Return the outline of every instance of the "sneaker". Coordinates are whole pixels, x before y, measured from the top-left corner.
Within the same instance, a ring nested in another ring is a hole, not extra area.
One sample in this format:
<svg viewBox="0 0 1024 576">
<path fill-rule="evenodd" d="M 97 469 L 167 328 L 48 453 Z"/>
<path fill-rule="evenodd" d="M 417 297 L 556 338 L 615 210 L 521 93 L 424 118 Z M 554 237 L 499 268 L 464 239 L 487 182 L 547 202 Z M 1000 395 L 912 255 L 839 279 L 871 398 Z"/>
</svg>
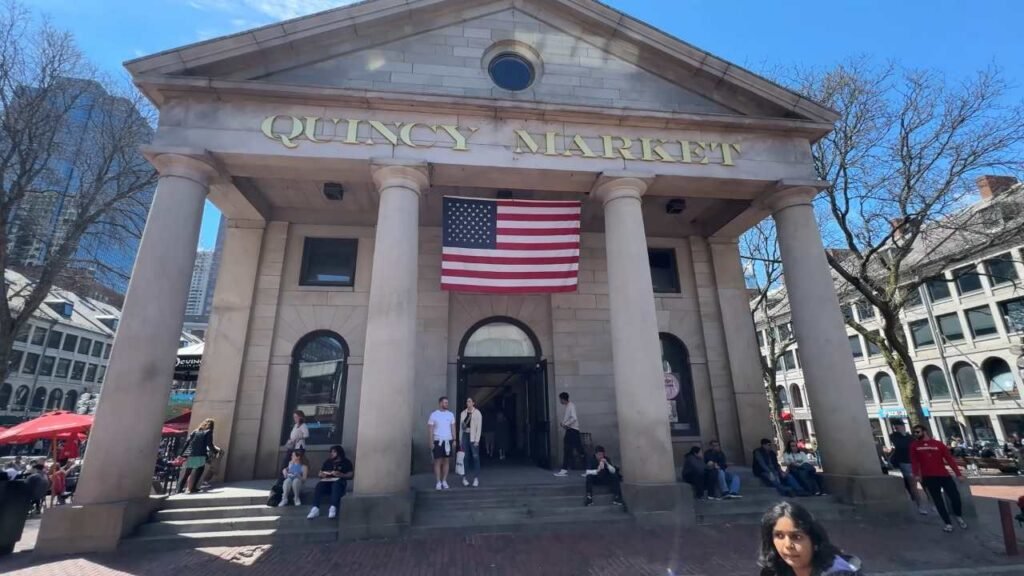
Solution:
<svg viewBox="0 0 1024 576">
<path fill-rule="evenodd" d="M 585 472 L 584 472 L 580 474 L 580 477 L 585 478 L 589 475 Z"/>
<path fill-rule="evenodd" d="M 462 483 L 464 487 L 466 487 L 470 486 L 469 480 L 464 477 L 463 476 Z"/>
<path fill-rule="evenodd" d="M 923 506 L 922 506 L 918 508 L 918 513 L 923 516 L 925 516 L 929 515 L 929 512 L 927 508 Z"/>
<path fill-rule="evenodd" d="M 312 507 L 308 515 L 307 514 L 307 519 L 314 519 L 320 516 L 320 511 L 318 507 L 314 506 L 315 507 Z"/>
<path fill-rule="evenodd" d="M 709 495 L 707 496 L 708 500 L 717 501 L 721 499 L 721 498 L 715 496 Z"/>
<path fill-rule="evenodd" d="M 947 533 L 951 533 L 953 530 L 953 526 L 949 524 L 946 524 L 943 529 L 943 531 Z"/>
<path fill-rule="evenodd" d="M 968 526 L 965 520 L 961 517 L 956 517 L 956 521 L 958 526 L 962 529 L 967 530 Z"/>
<path fill-rule="evenodd" d="M 450 488 L 449 484 L 445 481 L 442 481 L 441 486 L 443 490 L 449 490 Z"/>
<path fill-rule="evenodd" d="M 731 493 L 725 493 L 721 499 L 725 499 L 729 500 L 738 498 L 739 496 L 730 492 Z"/>
<path fill-rule="evenodd" d="M 589 506 L 593 504 L 593 499 L 591 495 L 587 495 L 585 498 L 585 502 L 584 504 L 585 506 Z"/>
<path fill-rule="evenodd" d="M 441 482 L 437 482 L 435 488 L 435 490 L 440 491 L 443 489 L 442 484 Z"/>
<path fill-rule="evenodd" d="M 616 498 L 614 499 L 613 500 L 613 504 L 619 506 L 623 506 L 624 504 L 621 498 Z"/>
<path fill-rule="evenodd" d="M 301 500 L 297 497 L 296 496 L 294 503 L 295 506 L 301 506 Z"/>
<path fill-rule="evenodd" d="M 562 469 L 558 472 L 553 474 L 556 477 L 567 477 L 568 475 L 568 471 L 564 469 Z"/>
<path fill-rule="evenodd" d="M 475 478 L 472 484 L 473 487 L 479 487 L 479 479 L 477 478 Z"/>
<path fill-rule="evenodd" d="M 330 506 L 328 516 L 331 520 L 337 517 L 337 508 L 334 506 Z"/>
<path fill-rule="evenodd" d="M 278 505 L 278 507 L 283 507 L 287 506 L 287 499 L 282 499 Z"/>
</svg>

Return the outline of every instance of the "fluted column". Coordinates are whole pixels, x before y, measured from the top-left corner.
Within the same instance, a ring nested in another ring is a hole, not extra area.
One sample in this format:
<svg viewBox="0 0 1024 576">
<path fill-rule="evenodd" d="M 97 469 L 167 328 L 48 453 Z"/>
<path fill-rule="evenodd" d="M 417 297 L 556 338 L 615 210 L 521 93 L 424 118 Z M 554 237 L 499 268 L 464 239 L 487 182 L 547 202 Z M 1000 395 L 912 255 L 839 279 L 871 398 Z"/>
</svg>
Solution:
<svg viewBox="0 0 1024 576">
<path fill-rule="evenodd" d="M 423 165 L 374 165 L 373 176 L 380 198 L 375 240 L 360 403 L 354 492 L 367 497 L 407 492 L 410 484 L 414 391 L 414 361 L 416 357 L 417 273 L 420 195 L 428 188 L 427 170 Z"/>
</svg>

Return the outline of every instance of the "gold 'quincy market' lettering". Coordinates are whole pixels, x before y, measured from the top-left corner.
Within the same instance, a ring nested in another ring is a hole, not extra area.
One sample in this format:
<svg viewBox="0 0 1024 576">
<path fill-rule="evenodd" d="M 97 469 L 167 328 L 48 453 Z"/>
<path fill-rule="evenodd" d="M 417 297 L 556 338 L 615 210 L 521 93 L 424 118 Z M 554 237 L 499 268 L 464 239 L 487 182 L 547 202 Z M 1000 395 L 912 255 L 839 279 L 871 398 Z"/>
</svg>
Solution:
<svg viewBox="0 0 1024 576">
<path fill-rule="evenodd" d="M 666 163 L 734 166 L 741 153 L 741 146 L 736 143 L 606 135 L 563 134 L 549 131 L 542 134 L 533 134 L 522 129 L 513 129 L 513 150 L 515 154 L 533 154 L 551 156 L 591 158 Z M 478 128 L 446 124 L 430 124 L 419 122 L 385 122 L 374 120 L 327 118 L 308 116 L 272 115 L 263 120 L 261 128 L 264 135 L 290 149 L 297 148 L 302 140 L 317 144 L 338 143 L 349 145 L 377 145 L 406 146 L 412 148 L 446 147 L 455 151 L 470 151 L 470 139 Z"/>
</svg>

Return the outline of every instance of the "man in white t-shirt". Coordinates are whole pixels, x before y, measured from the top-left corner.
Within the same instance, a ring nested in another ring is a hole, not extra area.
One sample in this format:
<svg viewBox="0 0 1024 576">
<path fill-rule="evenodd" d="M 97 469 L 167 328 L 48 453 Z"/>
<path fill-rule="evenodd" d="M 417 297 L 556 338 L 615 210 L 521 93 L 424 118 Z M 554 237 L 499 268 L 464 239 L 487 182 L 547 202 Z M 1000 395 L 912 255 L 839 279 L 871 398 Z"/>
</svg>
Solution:
<svg viewBox="0 0 1024 576">
<path fill-rule="evenodd" d="M 439 408 L 431 413 L 428 423 L 428 429 L 434 461 L 434 468 L 436 483 L 436 490 L 445 490 L 450 489 L 447 481 L 450 465 L 450 459 L 455 451 L 454 442 L 455 438 L 456 420 L 455 415 L 448 410 L 449 402 L 448 397 L 440 397 L 439 402 Z"/>
</svg>

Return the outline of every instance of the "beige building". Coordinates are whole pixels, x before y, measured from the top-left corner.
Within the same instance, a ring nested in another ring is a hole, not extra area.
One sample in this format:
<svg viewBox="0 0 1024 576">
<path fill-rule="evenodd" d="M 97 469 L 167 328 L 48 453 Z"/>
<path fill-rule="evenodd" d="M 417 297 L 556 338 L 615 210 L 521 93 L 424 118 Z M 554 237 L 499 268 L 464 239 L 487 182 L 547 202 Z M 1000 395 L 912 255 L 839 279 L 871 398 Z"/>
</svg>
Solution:
<svg viewBox="0 0 1024 576">
<path fill-rule="evenodd" d="M 719 437 L 735 461 L 743 461 L 770 428 L 736 238 L 765 216 L 776 218 L 792 294 L 808 372 L 856 382 L 856 374 L 809 200 L 823 184 L 815 180 L 809 145 L 830 130 L 834 112 L 592 0 L 374 0 L 135 60 L 126 64 L 137 84 L 160 109 L 159 133 L 147 154 L 162 176 L 135 269 L 74 508 L 59 509 L 45 517 L 39 548 L 46 550 L 110 548 L 148 513 L 150 471 L 191 273 L 203 202 L 209 197 L 229 219 L 194 415 L 217 419 L 216 442 L 227 450 L 227 481 L 273 477 L 281 460 L 291 410 L 299 407 L 312 416 L 314 453 L 340 442 L 355 459 L 354 492 L 341 511 L 346 536 L 393 535 L 410 522 L 410 474 L 427 468 L 426 418 L 441 395 L 501 405 L 510 418 L 514 445 L 525 464 L 548 467 L 561 458 L 557 393 L 571 393 L 584 430 L 623 464 L 630 512 L 640 518 L 677 520 L 693 514 L 688 492 L 675 482 L 678 454 L 692 444 Z M 444 196 L 582 201 L 577 291 L 557 294 L 469 294 L 441 290 L 442 204 Z M 837 494 L 854 503 L 871 503 L 900 492 L 878 476 L 871 436 L 857 386 L 812 388 L 807 391 L 830 419 L 818 427 Z"/>
</svg>

